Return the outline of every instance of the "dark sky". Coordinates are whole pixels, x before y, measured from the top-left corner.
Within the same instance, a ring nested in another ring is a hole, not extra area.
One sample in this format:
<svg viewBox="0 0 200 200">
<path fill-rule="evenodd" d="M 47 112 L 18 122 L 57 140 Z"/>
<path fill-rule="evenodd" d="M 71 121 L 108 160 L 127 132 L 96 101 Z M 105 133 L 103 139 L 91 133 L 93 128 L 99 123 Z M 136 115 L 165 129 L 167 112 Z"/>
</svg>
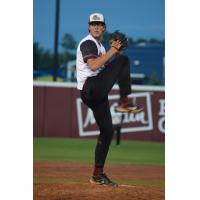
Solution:
<svg viewBox="0 0 200 200">
<path fill-rule="evenodd" d="M 103 13 L 106 19 L 107 27 L 107 31 L 112 32 L 118 29 L 123 32 L 129 37 L 138 38 L 142 37 L 148 39 L 153 37 L 159 39 L 165 39 L 165 0 L 96 0 L 60 0 L 60 38 L 62 38 L 63 34 L 67 32 L 72 34 L 77 41 L 77 42 L 88 34 L 87 27 L 88 18 L 91 13 L 95 12 L 99 12 Z M 54 30 L 55 16 L 55 0 L 33 0 L 34 11 L 33 14 L 33 29 L 34 41 L 39 42 L 40 46 L 49 49 L 53 49 Z"/>
</svg>

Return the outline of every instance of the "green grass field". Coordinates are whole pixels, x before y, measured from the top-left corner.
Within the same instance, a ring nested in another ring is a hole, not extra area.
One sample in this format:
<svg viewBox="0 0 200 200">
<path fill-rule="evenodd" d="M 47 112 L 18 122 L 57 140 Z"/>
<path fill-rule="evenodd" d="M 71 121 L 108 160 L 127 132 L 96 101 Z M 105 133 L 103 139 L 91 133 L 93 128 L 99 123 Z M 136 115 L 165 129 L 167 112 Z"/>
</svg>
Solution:
<svg viewBox="0 0 200 200">
<path fill-rule="evenodd" d="M 33 142 L 34 142 L 33 146 L 34 154 L 34 160 L 63 161 L 73 161 L 89 163 L 93 163 L 94 157 L 94 151 L 96 143 L 96 139 L 80 139 L 58 138 L 34 138 Z M 129 164 L 148 165 L 159 165 L 164 166 L 165 157 L 165 144 L 156 142 L 126 141 L 122 141 L 120 146 L 116 146 L 115 141 L 113 141 L 111 145 L 107 159 L 107 163 Z"/>
</svg>

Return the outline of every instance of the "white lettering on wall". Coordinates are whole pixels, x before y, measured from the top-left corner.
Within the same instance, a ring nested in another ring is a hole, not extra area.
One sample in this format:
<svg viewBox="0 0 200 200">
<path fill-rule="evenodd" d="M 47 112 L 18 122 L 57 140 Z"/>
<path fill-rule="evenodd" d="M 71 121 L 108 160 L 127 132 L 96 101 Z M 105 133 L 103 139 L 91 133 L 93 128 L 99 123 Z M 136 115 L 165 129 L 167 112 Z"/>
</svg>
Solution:
<svg viewBox="0 0 200 200">
<path fill-rule="evenodd" d="M 145 120 L 145 112 L 141 112 L 137 113 L 124 113 L 124 118 L 123 123 L 140 122 L 142 124 L 148 124 L 148 121 Z M 87 110 L 87 114 L 85 120 L 83 124 L 84 129 L 85 128 L 89 125 L 94 125 L 96 123 L 91 109 L 88 108 Z M 117 117 L 115 116 L 122 115 L 115 112 L 115 108 L 118 104 L 117 103 L 113 103 L 110 107 L 112 117 Z"/>
<path fill-rule="evenodd" d="M 119 98 L 119 95 L 109 95 L 110 108 L 112 119 L 117 117 L 117 123 L 121 123 L 121 121 L 123 116 L 123 124 L 127 125 L 121 129 L 122 133 L 136 132 L 149 131 L 153 130 L 152 108 L 151 105 L 151 93 L 149 92 L 140 92 L 138 93 L 134 93 L 131 98 L 140 98 L 143 100 L 145 109 L 143 111 L 136 113 L 125 113 L 121 113 L 115 112 L 115 109 L 118 104 L 117 102 Z M 79 135 L 81 136 L 85 136 L 98 135 L 99 131 L 97 127 L 93 127 L 96 123 L 92 110 L 85 106 L 81 106 L 84 104 L 80 98 L 77 98 L 76 102 L 77 108 L 77 112 L 79 131 Z M 84 112 L 85 114 L 83 115 L 83 108 L 84 108 L 86 112 Z"/>
<path fill-rule="evenodd" d="M 160 99 L 159 102 L 160 108 L 159 112 L 159 116 L 165 115 L 165 100 L 164 99 Z"/>
<path fill-rule="evenodd" d="M 160 99 L 159 102 L 159 107 L 160 105 L 159 109 L 160 107 L 158 115 L 160 116 L 159 120 L 158 121 L 158 128 L 161 133 L 165 133 L 165 100 L 164 99 Z"/>
<path fill-rule="evenodd" d="M 148 123 L 145 119 L 145 112 L 140 112 L 138 113 L 124 113 L 124 118 L 123 123 L 139 122 L 141 122 L 143 124 L 148 124 Z M 119 103 L 113 103 L 110 107 L 111 112 L 112 116 L 113 117 L 117 115 L 119 115 L 119 114 L 115 112 L 115 109 L 118 104 Z"/>
<path fill-rule="evenodd" d="M 158 122 L 158 129 L 159 129 L 161 133 L 165 133 L 165 117 L 161 117 Z"/>
<path fill-rule="evenodd" d="M 91 125 L 95 124 L 95 120 L 91 109 L 88 108 L 87 111 L 87 113 L 85 121 L 83 125 L 84 128 L 88 126 L 90 123 Z"/>
</svg>

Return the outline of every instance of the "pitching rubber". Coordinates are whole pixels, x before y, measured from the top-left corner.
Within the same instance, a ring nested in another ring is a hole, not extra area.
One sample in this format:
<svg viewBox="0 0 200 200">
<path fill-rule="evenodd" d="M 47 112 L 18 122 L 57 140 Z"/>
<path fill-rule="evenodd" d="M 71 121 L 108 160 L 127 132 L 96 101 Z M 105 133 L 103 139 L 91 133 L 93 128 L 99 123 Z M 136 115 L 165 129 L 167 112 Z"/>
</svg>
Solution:
<svg viewBox="0 0 200 200">
<path fill-rule="evenodd" d="M 98 183 L 94 181 L 91 179 L 88 181 L 92 184 L 97 185 L 101 185 L 111 187 L 109 185 Z M 115 187 L 137 187 L 132 185 L 120 184 L 122 185 L 112 186 Z"/>
</svg>

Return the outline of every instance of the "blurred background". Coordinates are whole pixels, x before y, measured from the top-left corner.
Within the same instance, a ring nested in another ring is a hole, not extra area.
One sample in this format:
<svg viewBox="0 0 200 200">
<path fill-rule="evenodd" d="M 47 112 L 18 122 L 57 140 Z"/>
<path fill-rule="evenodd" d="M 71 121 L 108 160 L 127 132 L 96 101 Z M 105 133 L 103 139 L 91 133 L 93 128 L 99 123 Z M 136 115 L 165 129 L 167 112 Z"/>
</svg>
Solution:
<svg viewBox="0 0 200 200">
<path fill-rule="evenodd" d="M 76 88 L 76 49 L 78 44 L 88 33 L 88 22 L 90 13 L 101 12 L 105 17 L 107 28 L 102 39 L 103 46 L 108 49 L 109 34 L 117 30 L 125 33 L 129 40 L 129 48 L 122 53 L 130 58 L 133 96 L 134 101 L 144 106 L 144 110 L 135 114 L 123 114 L 116 113 L 114 108 L 117 104 L 118 97 L 118 93 L 117 85 L 113 87 L 109 97 L 111 113 L 113 120 L 113 125 L 116 129 L 116 133 L 124 133 L 121 138 L 126 139 L 164 141 L 165 135 L 165 91 L 164 87 L 165 79 L 165 66 L 164 62 L 165 52 L 165 15 L 164 0 L 127 0 L 123 1 L 117 0 L 102 1 L 96 0 L 89 0 L 85 1 L 79 0 L 33 0 L 33 77 L 34 81 L 33 98 L 33 128 L 34 136 L 41 137 L 71 137 L 75 138 L 95 136 L 99 134 L 98 128 L 91 112 L 81 101 L 79 92 Z"/>
<path fill-rule="evenodd" d="M 45 81 L 74 82 L 76 81 L 75 67 L 76 51 L 77 46 L 81 39 L 88 34 L 88 19 L 90 14 L 96 12 L 100 12 L 104 14 L 107 26 L 107 30 L 103 38 L 103 44 L 108 50 L 108 39 L 109 33 L 119 30 L 127 35 L 129 39 L 129 48 L 124 53 L 130 58 L 131 64 L 131 75 L 133 84 L 146 85 L 164 85 L 165 81 L 164 65 L 165 49 L 165 0 L 127 0 L 123 1 L 117 0 L 102 1 L 96 0 L 89 0 L 85 1 L 79 0 L 33 0 L 33 76 L 34 80 Z"/>
</svg>

